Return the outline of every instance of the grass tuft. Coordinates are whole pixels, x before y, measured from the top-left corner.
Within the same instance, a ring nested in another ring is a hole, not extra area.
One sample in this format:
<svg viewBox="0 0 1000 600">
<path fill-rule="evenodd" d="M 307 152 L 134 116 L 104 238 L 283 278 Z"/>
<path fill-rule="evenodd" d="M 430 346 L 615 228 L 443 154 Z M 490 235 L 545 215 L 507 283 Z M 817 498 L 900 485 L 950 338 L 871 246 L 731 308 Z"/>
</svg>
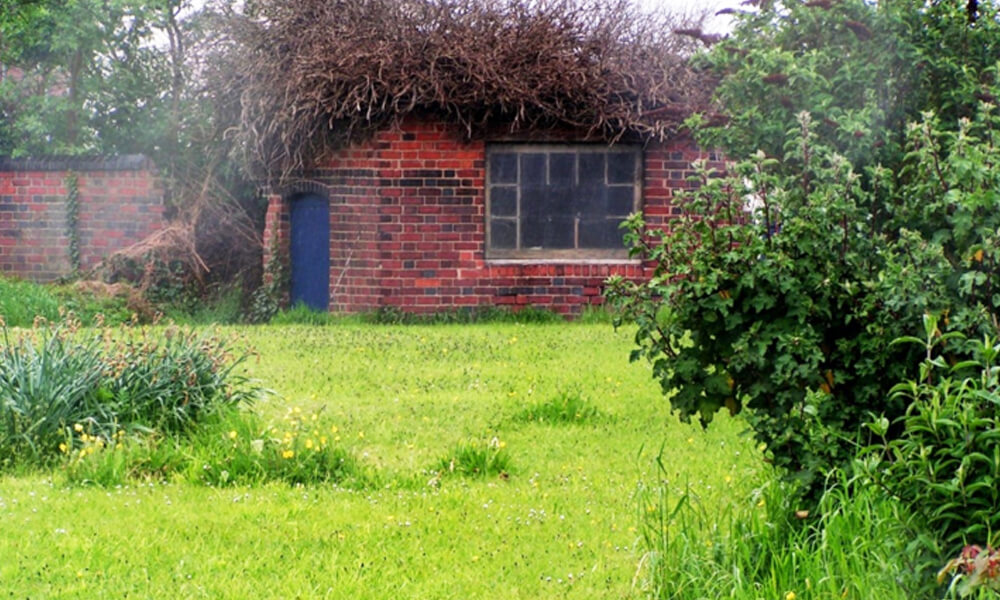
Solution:
<svg viewBox="0 0 1000 600">
<path fill-rule="evenodd" d="M 439 477 L 455 475 L 476 478 L 495 478 L 508 479 L 510 471 L 510 456 L 506 449 L 506 443 L 495 437 L 486 442 L 475 440 L 459 443 L 452 447 L 448 454 L 439 460 L 430 470 Z"/>
<path fill-rule="evenodd" d="M 581 424 L 599 422 L 608 418 L 599 409 L 587 400 L 577 391 L 560 391 L 557 395 L 547 401 L 536 403 L 522 409 L 514 415 L 514 420 L 518 422 L 548 424 Z"/>
</svg>

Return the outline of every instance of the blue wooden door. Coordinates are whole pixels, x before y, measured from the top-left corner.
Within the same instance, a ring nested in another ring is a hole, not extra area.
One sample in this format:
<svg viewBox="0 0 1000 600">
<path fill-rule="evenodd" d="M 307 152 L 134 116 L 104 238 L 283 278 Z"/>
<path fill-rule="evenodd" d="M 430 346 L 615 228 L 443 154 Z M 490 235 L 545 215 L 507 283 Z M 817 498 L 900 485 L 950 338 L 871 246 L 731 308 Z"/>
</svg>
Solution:
<svg viewBox="0 0 1000 600">
<path fill-rule="evenodd" d="M 330 255 L 330 217 L 328 200 L 318 195 L 310 194 L 295 198 L 291 204 L 291 241 L 290 245 L 291 279 L 291 301 L 293 305 L 301 302 L 316 310 L 327 311 L 329 307 Z"/>
</svg>

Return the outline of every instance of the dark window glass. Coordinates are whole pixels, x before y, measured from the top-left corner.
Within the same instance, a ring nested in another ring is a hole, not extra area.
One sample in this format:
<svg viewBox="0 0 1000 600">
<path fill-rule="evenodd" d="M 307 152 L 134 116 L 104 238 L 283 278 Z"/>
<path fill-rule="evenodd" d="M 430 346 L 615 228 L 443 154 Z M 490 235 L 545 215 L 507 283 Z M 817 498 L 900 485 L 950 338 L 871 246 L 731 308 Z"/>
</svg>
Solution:
<svg viewBox="0 0 1000 600">
<path fill-rule="evenodd" d="M 523 185 L 527 184 L 529 185 L 544 184 L 546 181 L 546 154 L 540 154 L 532 153 L 520 155 L 521 175 L 520 183 Z"/>
<path fill-rule="evenodd" d="M 605 155 L 596 153 L 581 153 L 579 156 L 579 180 L 580 184 L 589 183 L 605 184 Z"/>
<path fill-rule="evenodd" d="M 496 249 L 512 249 L 516 248 L 516 222 L 512 220 L 503 220 L 495 219 L 491 221 L 490 236 L 490 242 L 492 247 Z"/>
<path fill-rule="evenodd" d="M 567 216 L 552 216 L 546 223 L 543 247 L 557 249 L 572 249 L 575 245 L 575 218 Z"/>
<path fill-rule="evenodd" d="M 607 188 L 601 185 L 592 183 L 577 187 L 576 206 L 576 211 L 579 216 L 587 218 L 592 217 L 604 217 L 606 210 L 606 198 Z"/>
<path fill-rule="evenodd" d="M 559 153 L 550 155 L 549 160 L 549 182 L 552 185 L 567 186 L 572 186 L 575 182 L 576 155 L 569 153 Z"/>
<path fill-rule="evenodd" d="M 607 214 L 614 216 L 626 216 L 634 210 L 634 204 L 635 196 L 633 187 L 616 186 L 607 188 Z"/>
<path fill-rule="evenodd" d="M 492 216 L 516 216 L 517 212 L 517 191 L 516 187 L 502 186 L 494 186 L 491 188 L 490 201 L 490 211 Z"/>
<path fill-rule="evenodd" d="M 607 180 L 609 184 L 622 184 L 633 183 L 635 179 L 635 155 L 631 153 L 618 153 L 608 153 L 608 178 Z"/>
<path fill-rule="evenodd" d="M 521 247 L 529 249 L 534 248 L 542 248 L 544 239 L 546 220 L 543 218 L 534 218 L 532 219 L 525 219 L 522 224 L 521 231 Z"/>
<path fill-rule="evenodd" d="M 517 162 L 517 153 L 497 153 L 490 156 L 490 174 L 492 183 L 517 183 L 518 179 Z"/>
<path fill-rule="evenodd" d="M 607 248 L 611 249 L 618 248 L 623 246 L 623 232 L 618 228 L 621 221 L 610 219 L 601 219 L 599 220 L 587 220 L 581 221 L 580 225 L 579 234 L 580 238 L 579 242 L 581 247 L 600 248 Z"/>
<path fill-rule="evenodd" d="M 532 257 L 540 250 L 601 250 L 600 256 L 619 256 L 614 251 L 624 250 L 619 223 L 634 210 L 638 182 L 637 169 L 640 154 L 636 151 L 603 151 L 594 146 L 526 146 L 523 150 L 509 145 L 488 154 L 490 246 L 491 250 L 516 251 L 497 255 L 520 257 L 516 252 L 528 251 Z M 583 253 L 559 256 L 587 256 Z"/>
<path fill-rule="evenodd" d="M 521 192 L 521 214 L 522 218 L 528 218 L 534 220 L 541 218 L 549 214 L 547 203 L 547 190 L 545 185 L 523 185 Z"/>
</svg>

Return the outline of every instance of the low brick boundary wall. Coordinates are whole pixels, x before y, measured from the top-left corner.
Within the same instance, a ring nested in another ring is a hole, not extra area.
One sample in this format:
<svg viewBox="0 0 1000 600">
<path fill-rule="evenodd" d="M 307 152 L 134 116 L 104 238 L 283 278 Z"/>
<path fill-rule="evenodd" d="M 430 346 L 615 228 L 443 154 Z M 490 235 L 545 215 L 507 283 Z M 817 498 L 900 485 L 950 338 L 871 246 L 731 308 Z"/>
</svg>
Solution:
<svg viewBox="0 0 1000 600">
<path fill-rule="evenodd" d="M 79 158 L 15 159 L 0 159 L 0 270 L 5 275 L 41 282 L 50 281 L 73 273 L 71 243 L 75 234 L 80 270 L 89 270 L 110 254 L 134 244 L 164 226 L 164 201 L 154 165 L 145 156 L 133 155 L 102 159 Z M 75 178 L 77 191 L 75 227 L 71 225 L 71 183 Z"/>
</svg>

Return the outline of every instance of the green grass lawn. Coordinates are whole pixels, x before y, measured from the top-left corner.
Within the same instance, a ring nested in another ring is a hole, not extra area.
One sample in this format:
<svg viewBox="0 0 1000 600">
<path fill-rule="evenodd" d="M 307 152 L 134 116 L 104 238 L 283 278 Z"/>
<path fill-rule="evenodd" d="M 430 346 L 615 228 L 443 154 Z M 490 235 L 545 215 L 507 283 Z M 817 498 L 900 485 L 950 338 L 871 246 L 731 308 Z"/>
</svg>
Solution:
<svg viewBox="0 0 1000 600">
<path fill-rule="evenodd" d="M 61 472 L 0 479 L 0 591 L 13 598 L 629 598 L 642 596 L 638 531 L 637 483 L 662 479 L 652 462 L 662 445 L 670 485 L 691 489 L 708 508 L 742 500 L 759 477 L 759 458 L 738 420 L 725 419 L 709 431 L 676 422 L 645 365 L 627 363 L 632 334 L 600 324 L 421 326 L 344 325 L 322 327 L 276 326 L 238 329 L 259 354 L 246 365 L 249 372 L 275 393 L 253 408 L 279 428 L 290 409 L 317 415 L 317 424 L 377 473 L 377 487 L 359 490 L 322 486 L 205 487 L 184 481 L 143 483 L 109 489 L 65 485 Z M 509 477 L 438 477 L 430 470 L 459 443 L 494 441 L 510 453 Z M 544 418 L 546 405 L 569 399 L 586 408 L 562 422 Z"/>
</svg>

